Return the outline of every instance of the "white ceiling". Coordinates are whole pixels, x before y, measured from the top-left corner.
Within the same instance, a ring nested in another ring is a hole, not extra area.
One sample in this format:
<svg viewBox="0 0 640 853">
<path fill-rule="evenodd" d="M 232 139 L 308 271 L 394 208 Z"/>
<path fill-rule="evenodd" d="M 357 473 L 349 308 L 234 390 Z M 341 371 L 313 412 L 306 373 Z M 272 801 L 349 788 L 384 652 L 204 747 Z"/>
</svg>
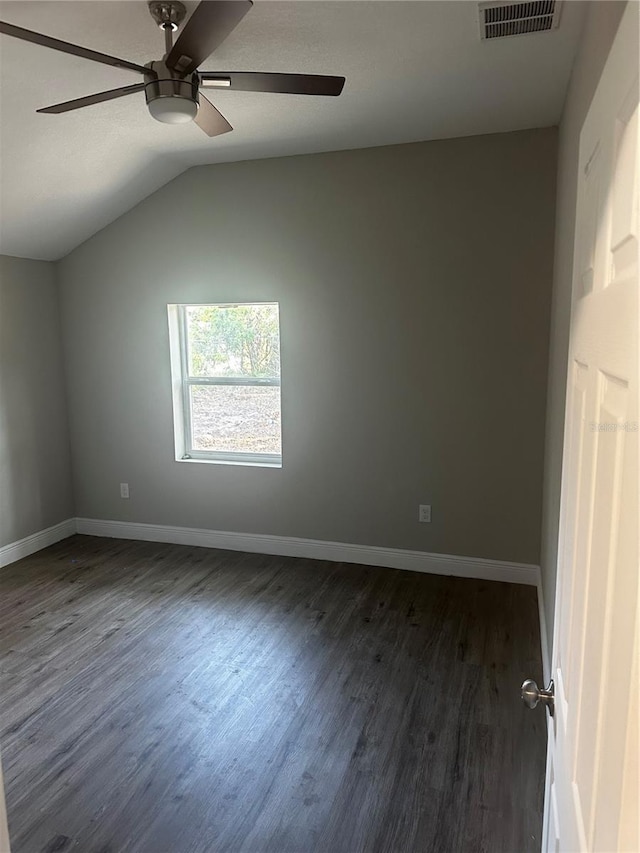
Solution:
<svg viewBox="0 0 640 853">
<path fill-rule="evenodd" d="M 565 1 L 559 31 L 488 42 L 479 40 L 477 2 L 372 1 L 256 0 L 254 8 L 203 67 L 209 70 L 244 70 L 339 74 L 347 77 L 344 93 L 338 99 L 209 90 L 209 96 L 235 128 L 233 132 L 210 140 L 195 125 L 165 126 L 149 117 L 142 93 L 61 115 L 36 115 L 39 107 L 139 81 L 137 74 L 97 64 L 0 35 L 0 253 L 43 259 L 59 258 L 191 165 L 364 147 L 547 126 L 558 123 L 584 13 L 583 3 Z M 164 39 L 149 15 L 145 0 L 44 0 L 0 3 L 0 19 L 140 63 L 162 57 Z"/>
</svg>

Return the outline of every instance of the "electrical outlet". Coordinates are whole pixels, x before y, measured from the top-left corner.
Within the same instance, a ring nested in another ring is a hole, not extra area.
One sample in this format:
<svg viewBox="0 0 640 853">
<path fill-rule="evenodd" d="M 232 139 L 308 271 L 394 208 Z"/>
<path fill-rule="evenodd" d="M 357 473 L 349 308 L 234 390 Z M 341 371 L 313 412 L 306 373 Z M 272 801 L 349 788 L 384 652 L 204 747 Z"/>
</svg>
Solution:
<svg viewBox="0 0 640 853">
<path fill-rule="evenodd" d="M 129 497 L 129 484 L 127 483 L 121 483 L 120 486 L 120 492 L 121 498 L 126 499 L 130 498 Z"/>
<path fill-rule="evenodd" d="M 431 523 L 431 505 L 419 505 L 419 514 L 418 518 L 419 522 L 424 523 Z"/>
</svg>

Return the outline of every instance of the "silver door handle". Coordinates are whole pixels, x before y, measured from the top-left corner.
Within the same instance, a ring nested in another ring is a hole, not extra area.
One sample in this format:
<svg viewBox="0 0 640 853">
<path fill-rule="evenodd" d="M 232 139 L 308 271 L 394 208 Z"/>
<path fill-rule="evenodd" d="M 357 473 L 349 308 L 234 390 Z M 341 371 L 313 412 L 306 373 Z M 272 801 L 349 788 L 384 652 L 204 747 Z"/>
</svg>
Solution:
<svg viewBox="0 0 640 853">
<path fill-rule="evenodd" d="M 534 679 L 528 679 L 523 682 L 521 689 L 521 696 L 527 708 L 534 709 L 540 701 L 544 703 L 549 711 L 550 716 L 554 716 L 554 681 L 551 679 L 546 689 L 540 689 Z"/>
</svg>

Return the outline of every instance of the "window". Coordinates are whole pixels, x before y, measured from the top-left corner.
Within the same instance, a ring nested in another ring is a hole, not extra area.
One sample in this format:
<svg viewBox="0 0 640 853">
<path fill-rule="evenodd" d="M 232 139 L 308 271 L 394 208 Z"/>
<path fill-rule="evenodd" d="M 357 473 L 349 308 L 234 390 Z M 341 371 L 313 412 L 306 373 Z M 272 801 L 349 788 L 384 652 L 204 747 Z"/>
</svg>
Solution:
<svg viewBox="0 0 640 853">
<path fill-rule="evenodd" d="M 262 465 L 281 466 L 281 440 L 280 361 L 279 312 L 277 302 L 248 304 L 169 305 L 176 458 Z"/>
</svg>

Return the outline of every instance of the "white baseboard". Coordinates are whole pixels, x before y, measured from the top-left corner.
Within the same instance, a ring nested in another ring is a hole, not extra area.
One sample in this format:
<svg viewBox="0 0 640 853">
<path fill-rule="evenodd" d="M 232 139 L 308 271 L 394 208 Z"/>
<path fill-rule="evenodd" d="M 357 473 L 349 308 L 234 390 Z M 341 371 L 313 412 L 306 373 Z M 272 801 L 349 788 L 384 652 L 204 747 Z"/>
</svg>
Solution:
<svg viewBox="0 0 640 853">
<path fill-rule="evenodd" d="M 537 586 L 543 662 L 548 671 L 548 654 L 544 604 L 538 565 L 372 546 L 261 534 L 237 533 L 194 528 L 81 518 L 72 518 L 13 543 L 0 547 L 0 568 L 77 533 L 105 537 L 170 543 L 212 548 L 370 565 L 429 573 Z"/>
<path fill-rule="evenodd" d="M 539 567 L 535 565 L 439 554 L 381 547 L 268 535 L 215 531 L 203 529 L 81 518 L 76 519 L 78 533 L 97 536 L 160 542 L 241 551 L 371 565 L 436 574 L 507 582 L 537 586 L 539 578 Z"/>
<path fill-rule="evenodd" d="M 544 599 L 541 573 L 539 570 L 537 585 L 537 596 L 539 615 L 540 634 L 541 642 L 541 652 L 544 682 L 545 686 L 548 684 L 551 677 L 551 664 L 546 621 L 546 612 L 544 604 Z"/>
<path fill-rule="evenodd" d="M 13 543 L 0 547 L 0 568 L 32 554 L 42 549 L 76 533 L 76 518 L 71 518 L 46 529 L 39 531 Z"/>
</svg>

